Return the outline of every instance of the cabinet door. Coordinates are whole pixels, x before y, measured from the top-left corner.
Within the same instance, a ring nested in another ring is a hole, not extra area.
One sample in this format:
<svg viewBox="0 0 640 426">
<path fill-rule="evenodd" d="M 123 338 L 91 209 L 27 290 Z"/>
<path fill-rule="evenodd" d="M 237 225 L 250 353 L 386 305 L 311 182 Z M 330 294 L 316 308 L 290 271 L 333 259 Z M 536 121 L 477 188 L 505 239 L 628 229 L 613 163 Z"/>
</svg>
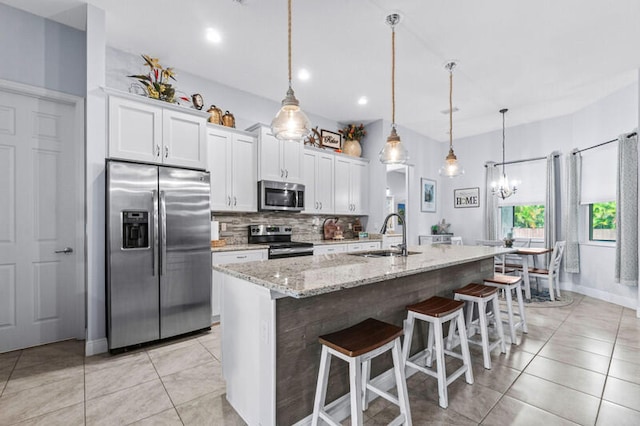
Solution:
<svg viewBox="0 0 640 426">
<path fill-rule="evenodd" d="M 355 161 L 351 163 L 350 174 L 350 185 L 351 213 L 354 214 L 368 214 L 368 180 L 367 176 L 368 166 L 365 162 Z"/>
<path fill-rule="evenodd" d="M 156 163 L 162 163 L 161 151 L 162 147 L 162 125 L 163 113 L 162 108 L 115 97 L 109 97 L 109 135 L 109 157 L 143 162 Z"/>
<path fill-rule="evenodd" d="M 317 164 L 318 154 L 310 151 L 305 151 L 303 155 L 303 177 L 302 182 L 305 186 L 304 204 L 305 208 L 302 213 L 313 214 L 318 212 L 319 206 L 318 198 L 316 196 L 316 182 L 318 171 L 316 170 Z"/>
<path fill-rule="evenodd" d="M 206 148 L 206 122 L 204 117 L 199 117 L 177 111 L 168 110 L 164 110 L 163 123 L 163 150 L 162 155 L 164 164 L 187 167 L 192 168 L 205 169 L 207 161 Z"/>
<path fill-rule="evenodd" d="M 283 180 L 288 182 L 299 183 L 302 181 L 302 157 L 303 149 L 302 142 L 298 141 L 289 141 L 285 140 L 281 142 L 281 150 L 282 166 L 284 173 Z"/>
<path fill-rule="evenodd" d="M 233 140 L 232 147 L 232 183 L 233 187 L 232 192 L 232 207 L 234 211 L 253 212 L 257 212 L 257 141 L 255 137 L 245 135 L 235 134 Z"/>
<path fill-rule="evenodd" d="M 317 153 L 317 165 L 315 187 L 315 195 L 318 202 L 319 213 L 326 214 L 333 214 L 335 209 L 334 204 L 334 160 L 335 156 L 333 154 Z"/>
<path fill-rule="evenodd" d="M 208 170 L 210 171 L 211 191 L 211 195 L 210 200 L 211 210 L 218 211 L 228 211 L 232 210 L 231 200 L 232 188 L 232 172 L 231 174 L 232 162 L 231 157 L 232 135 L 228 132 L 217 129 L 208 128 L 208 142 L 209 146 L 208 153 Z"/>
<path fill-rule="evenodd" d="M 335 179 L 334 183 L 335 187 L 334 195 L 335 211 L 336 214 L 352 214 L 351 210 L 350 193 L 350 161 L 345 158 L 335 157 Z"/>
<path fill-rule="evenodd" d="M 282 181 L 284 177 L 284 170 L 281 165 L 281 160 L 280 141 L 278 140 L 265 129 L 261 129 L 259 147 L 259 180 L 263 180 Z"/>
</svg>

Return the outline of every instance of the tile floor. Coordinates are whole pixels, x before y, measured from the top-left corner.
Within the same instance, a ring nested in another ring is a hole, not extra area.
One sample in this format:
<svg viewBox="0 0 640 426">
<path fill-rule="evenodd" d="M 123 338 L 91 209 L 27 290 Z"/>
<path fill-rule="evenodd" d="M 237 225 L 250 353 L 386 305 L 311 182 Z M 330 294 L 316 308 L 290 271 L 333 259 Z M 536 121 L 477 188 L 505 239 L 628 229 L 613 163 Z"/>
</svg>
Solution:
<svg viewBox="0 0 640 426">
<path fill-rule="evenodd" d="M 472 346 L 475 385 L 468 385 L 459 379 L 449 387 L 449 409 L 443 410 L 437 404 L 436 380 L 418 373 L 409 379 L 409 391 L 414 425 L 639 425 L 640 418 L 640 321 L 632 310 L 573 293 L 574 303 L 564 307 L 544 308 L 528 307 L 529 333 L 518 337 L 519 345 L 508 345 L 507 354 L 500 354 L 497 348 L 492 354 L 493 369 L 483 369 L 480 347 Z M 115 425 L 122 424 L 155 425 L 238 425 L 245 424 L 226 401 L 221 373 L 219 328 L 215 326 L 210 332 L 115 356 L 83 357 L 83 342 L 64 342 L 0 355 L 0 425 Z M 398 414 L 397 408 L 378 397 L 365 414 L 367 426 L 386 424 Z"/>
</svg>

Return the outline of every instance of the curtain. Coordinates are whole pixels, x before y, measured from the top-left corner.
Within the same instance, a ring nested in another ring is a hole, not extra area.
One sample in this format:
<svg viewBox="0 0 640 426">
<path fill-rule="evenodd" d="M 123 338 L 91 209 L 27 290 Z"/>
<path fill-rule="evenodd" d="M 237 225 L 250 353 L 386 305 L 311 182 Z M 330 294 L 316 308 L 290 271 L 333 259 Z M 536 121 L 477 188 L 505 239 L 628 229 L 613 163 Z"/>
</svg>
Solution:
<svg viewBox="0 0 640 426">
<path fill-rule="evenodd" d="M 565 251 L 565 264 L 564 262 L 565 271 L 569 273 L 580 273 L 579 244 L 579 217 L 581 186 L 581 172 L 582 158 L 577 148 L 575 149 L 567 156 L 567 213 L 565 226 L 566 230 L 565 236 L 566 240 Z"/>
<path fill-rule="evenodd" d="M 629 138 L 625 135 L 620 135 L 618 142 L 618 166 L 616 224 L 616 242 L 615 276 L 616 282 L 626 285 L 638 286 L 638 140 L 637 135 Z"/>
<path fill-rule="evenodd" d="M 498 210 L 498 202 L 497 197 L 492 194 L 492 182 L 496 182 L 498 179 L 498 174 L 495 166 L 496 162 L 487 162 L 485 165 L 485 212 L 484 235 L 484 239 L 489 240 L 499 240 L 498 229 L 498 218 L 497 214 Z"/>
<path fill-rule="evenodd" d="M 545 231 L 544 233 L 545 247 L 553 248 L 556 241 L 558 233 L 559 195 L 559 184 L 560 180 L 558 175 L 559 171 L 558 163 L 559 161 L 559 153 L 556 150 L 547 156 L 545 211 Z"/>
</svg>

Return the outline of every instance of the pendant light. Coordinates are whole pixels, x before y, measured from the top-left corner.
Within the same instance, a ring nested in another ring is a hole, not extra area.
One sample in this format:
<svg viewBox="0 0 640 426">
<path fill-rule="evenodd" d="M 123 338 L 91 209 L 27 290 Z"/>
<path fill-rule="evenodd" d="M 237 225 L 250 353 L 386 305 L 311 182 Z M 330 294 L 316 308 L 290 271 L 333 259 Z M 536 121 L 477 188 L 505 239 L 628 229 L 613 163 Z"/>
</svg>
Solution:
<svg viewBox="0 0 640 426">
<path fill-rule="evenodd" d="M 464 169 L 459 163 L 453 149 L 452 143 L 453 137 L 452 128 L 453 119 L 452 121 L 453 109 L 452 101 L 453 79 L 453 70 L 457 65 L 456 61 L 451 61 L 444 66 L 449 72 L 449 152 L 442 167 L 440 168 L 439 173 L 440 176 L 453 178 L 464 174 Z"/>
<path fill-rule="evenodd" d="M 386 17 L 386 23 L 391 26 L 392 32 L 392 118 L 391 131 L 385 144 L 379 153 L 379 160 L 384 164 L 405 164 L 408 159 L 408 153 L 401 141 L 399 136 L 396 131 L 395 114 L 395 26 L 400 20 L 400 14 L 391 14 Z"/>
<path fill-rule="evenodd" d="M 292 37 L 291 24 L 292 20 L 291 15 L 291 0 L 288 0 L 288 89 L 285 97 L 282 101 L 282 106 L 271 124 L 271 128 L 272 132 L 277 139 L 284 140 L 302 140 L 309 134 L 311 127 L 310 121 L 305 114 L 300 108 L 299 103 L 294 94 L 292 87 L 292 64 L 291 43 Z"/>
<path fill-rule="evenodd" d="M 516 181 L 514 180 L 510 182 L 509 181 L 505 171 L 505 113 L 509 110 L 505 108 L 499 111 L 502 115 L 502 174 L 498 182 L 491 182 L 492 190 L 492 194 L 502 199 L 506 199 L 517 192 Z"/>
</svg>

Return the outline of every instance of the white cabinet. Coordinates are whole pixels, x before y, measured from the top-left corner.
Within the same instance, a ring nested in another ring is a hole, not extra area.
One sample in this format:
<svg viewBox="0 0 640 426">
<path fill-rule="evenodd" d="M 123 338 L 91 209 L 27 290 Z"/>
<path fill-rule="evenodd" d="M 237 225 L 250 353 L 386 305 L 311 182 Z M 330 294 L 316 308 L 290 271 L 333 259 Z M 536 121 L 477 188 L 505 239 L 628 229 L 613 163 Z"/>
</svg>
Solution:
<svg viewBox="0 0 640 426">
<path fill-rule="evenodd" d="M 362 160 L 355 159 L 344 156 L 336 156 L 335 161 L 335 214 L 360 215 L 368 215 L 368 163 Z"/>
<path fill-rule="evenodd" d="M 419 235 L 419 245 L 443 244 L 451 244 L 451 238 L 454 234 L 436 234 L 432 235 Z"/>
<path fill-rule="evenodd" d="M 218 252 L 212 253 L 212 264 L 215 265 L 239 263 L 254 261 L 266 260 L 268 257 L 268 249 L 261 249 L 259 250 L 243 250 L 223 252 Z M 212 275 L 212 298 L 211 302 L 212 306 L 212 323 L 219 320 L 220 312 L 220 284 L 216 278 L 218 272 L 214 271 Z"/>
<path fill-rule="evenodd" d="M 382 244 L 378 241 L 362 241 L 364 242 L 353 243 L 349 243 L 347 249 L 348 253 L 349 252 L 368 251 L 373 250 L 379 250 Z"/>
<path fill-rule="evenodd" d="M 334 155 L 330 153 L 317 151 L 309 149 L 304 149 L 303 160 L 303 178 L 302 182 L 305 186 L 305 210 L 301 213 L 314 214 L 334 214 Z"/>
<path fill-rule="evenodd" d="M 232 211 L 257 212 L 257 142 L 256 137 L 250 134 L 213 125 L 208 125 L 207 129 L 208 147 L 208 169 L 211 174 L 211 211 Z"/>
<path fill-rule="evenodd" d="M 302 183 L 302 164 L 303 146 L 301 141 L 285 141 L 276 139 L 271 133 L 271 130 L 266 126 L 258 124 L 251 127 L 246 130 L 258 133 L 258 180 L 264 180 Z"/>
<path fill-rule="evenodd" d="M 109 98 L 108 139 L 109 143 L 109 157 L 128 160 L 201 169 L 206 169 L 206 114 L 170 104 L 137 96 L 122 94 L 115 95 L 111 94 Z"/>
<path fill-rule="evenodd" d="M 347 244 L 328 244 L 326 245 L 314 245 L 314 255 L 332 254 L 341 253 L 347 253 Z"/>
</svg>

